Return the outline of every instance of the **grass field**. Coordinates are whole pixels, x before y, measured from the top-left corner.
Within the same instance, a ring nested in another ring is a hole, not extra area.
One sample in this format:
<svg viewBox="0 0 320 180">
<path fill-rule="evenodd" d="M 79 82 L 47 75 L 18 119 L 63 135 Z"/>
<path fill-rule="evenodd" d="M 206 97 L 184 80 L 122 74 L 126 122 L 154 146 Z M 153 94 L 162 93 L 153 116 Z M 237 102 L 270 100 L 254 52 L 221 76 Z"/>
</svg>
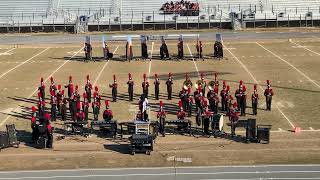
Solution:
<svg viewBox="0 0 320 180">
<path fill-rule="evenodd" d="M 238 85 L 239 81 L 243 80 L 247 87 L 249 97 L 253 90 L 253 84 L 259 84 L 258 91 L 260 95 L 259 109 L 257 119 L 259 124 L 271 124 L 274 130 L 290 130 L 297 125 L 304 130 L 320 130 L 320 124 L 317 120 L 320 114 L 319 109 L 320 95 L 320 73 L 319 69 L 320 42 L 301 39 L 289 41 L 241 42 L 225 42 L 225 59 L 220 61 L 210 58 L 213 44 L 209 42 L 204 42 L 205 61 L 197 60 L 194 42 L 185 42 L 184 49 L 186 57 L 185 61 L 170 60 L 166 61 L 159 60 L 159 42 L 149 43 L 149 53 L 152 57 L 152 61 L 139 61 L 140 51 L 140 44 L 134 44 L 134 54 L 138 59 L 131 62 L 125 62 L 123 56 L 125 52 L 124 44 L 120 42 L 113 42 L 108 45 L 115 54 L 114 60 L 107 62 L 101 60 L 87 63 L 82 62 L 83 54 L 81 47 L 76 45 L 57 48 L 56 45 L 42 47 L 22 46 L 15 48 L 0 48 L 0 69 L 2 73 L 0 77 L 0 87 L 1 125 L 8 123 L 15 123 L 18 129 L 29 130 L 29 116 L 30 107 L 36 103 L 36 89 L 39 84 L 40 77 L 46 78 L 49 88 L 49 78 L 53 76 L 57 84 L 67 84 L 69 74 L 73 76 L 74 84 L 78 85 L 83 93 L 86 74 L 90 75 L 92 83 L 99 86 L 103 99 L 111 99 L 111 90 L 108 86 L 112 81 L 112 74 L 117 75 L 118 85 L 119 101 L 110 105 L 115 114 L 115 119 L 122 121 L 132 120 L 138 97 L 142 92 L 141 83 L 145 72 L 151 84 L 150 89 L 152 111 L 151 118 L 155 119 L 158 101 L 154 101 L 154 94 L 153 81 L 155 72 L 159 75 L 161 82 L 160 94 L 171 119 L 174 119 L 178 100 L 177 95 L 185 78 L 185 73 L 189 74 L 193 82 L 198 80 L 200 72 L 204 73 L 207 81 L 212 80 L 216 71 L 221 85 L 223 79 L 230 85 L 232 95 Z M 262 93 L 268 78 L 275 92 L 272 112 L 265 111 L 265 101 Z M 135 101 L 131 103 L 127 101 L 128 97 L 126 84 L 129 71 L 133 76 L 135 84 Z M 174 100 L 167 101 L 165 82 L 170 71 L 173 75 L 174 83 Z M 177 51 L 175 42 L 169 40 L 168 47 L 171 55 L 175 56 Z M 93 56 L 97 58 L 102 56 L 102 49 L 95 46 Z M 248 98 L 248 113 L 252 113 L 250 100 Z"/>
<path fill-rule="evenodd" d="M 49 103 L 48 89 L 50 76 L 54 77 L 56 84 L 64 85 L 68 83 L 68 77 L 72 74 L 74 84 L 79 86 L 81 94 L 84 90 L 86 74 L 90 74 L 91 83 L 98 86 L 103 99 L 111 99 L 111 90 L 108 85 L 112 82 L 113 73 L 117 76 L 118 85 L 118 103 L 111 102 L 110 106 L 114 113 L 114 118 L 120 121 L 129 121 L 134 118 L 137 107 L 137 100 L 142 92 L 141 84 L 145 72 L 151 85 L 149 89 L 151 109 L 150 119 L 156 120 L 156 112 L 158 108 L 158 102 L 154 98 L 154 89 L 153 85 L 154 73 L 158 74 L 161 81 L 160 90 L 160 98 L 164 103 L 169 119 L 175 119 L 178 108 L 178 94 L 185 79 L 185 73 L 189 74 L 193 83 L 197 81 L 202 71 L 207 81 L 214 79 L 214 73 L 218 73 L 220 85 L 224 79 L 230 86 L 232 95 L 238 86 L 240 80 L 244 81 L 249 97 L 253 91 L 253 85 L 258 84 L 258 90 L 260 97 L 259 108 L 257 117 L 258 124 L 272 124 L 272 139 L 271 144 L 267 146 L 258 144 L 248 145 L 227 139 L 208 139 L 198 140 L 191 137 L 175 136 L 160 138 L 156 146 L 155 155 L 151 158 L 146 159 L 142 156 L 137 157 L 139 161 L 131 161 L 131 157 L 115 154 L 111 157 L 120 157 L 116 160 L 110 158 L 108 153 L 119 152 L 118 142 L 114 142 L 97 139 L 83 140 L 74 142 L 75 139 L 57 142 L 52 155 L 47 157 L 49 151 L 39 151 L 28 147 L 15 150 L 5 150 L 0 158 L 8 163 L 6 167 L 0 167 L 2 169 L 13 167 L 20 169 L 30 169 L 41 166 L 44 162 L 51 162 L 52 168 L 97 167 L 105 167 L 104 159 L 108 159 L 108 166 L 140 166 L 138 162 L 144 161 L 142 166 L 157 165 L 168 165 L 166 158 L 178 149 L 180 157 L 192 157 L 195 165 L 212 165 L 213 161 L 208 161 L 207 157 L 216 158 L 217 164 L 260 163 L 280 163 L 289 162 L 294 163 L 309 162 L 313 163 L 319 161 L 319 140 L 320 124 L 318 120 L 320 113 L 320 60 L 320 39 L 294 39 L 290 40 L 240 41 L 224 41 L 224 50 L 225 58 L 219 61 L 211 58 L 213 42 L 204 42 L 204 49 L 205 61 L 196 59 L 195 42 L 185 41 L 184 46 L 186 60 L 182 61 L 173 60 L 163 61 L 159 60 L 159 50 L 160 42 L 148 42 L 149 54 L 152 60 L 140 61 L 140 44 L 134 43 L 133 51 L 137 59 L 131 62 L 124 61 L 125 47 L 124 42 L 109 42 L 109 48 L 115 54 L 114 59 L 108 62 L 101 60 L 102 50 L 99 43 L 95 43 L 93 55 L 99 61 L 86 63 L 82 61 L 84 55 L 80 44 L 43 44 L 8 46 L 0 45 L 0 123 L 1 129 L 5 129 L 5 124 L 15 123 L 19 133 L 30 135 L 30 107 L 37 104 L 37 90 L 42 76 L 46 81 L 47 102 Z M 265 111 L 265 101 L 263 94 L 268 78 L 275 92 L 272 112 Z M 20 153 L 18 160 L 23 162 L 31 159 L 35 156 L 44 157 L 47 161 L 27 166 L 17 165 L 16 161 L 7 159 Z M 167 97 L 165 82 L 170 71 L 173 75 L 174 85 L 174 97 L 170 102 Z M 133 102 L 129 102 L 126 83 L 128 79 L 128 73 L 132 74 L 135 85 Z M 176 41 L 167 41 L 168 46 L 171 56 L 177 55 Z M 71 161 L 65 162 L 70 157 L 64 157 L 63 151 L 67 151 L 70 156 L 83 159 L 85 162 Z M 303 136 L 298 136 L 288 132 L 297 126 L 302 128 Z M 220 147 L 238 150 L 240 156 L 227 156 L 232 152 Z M 252 117 L 251 101 L 248 99 L 247 117 Z M 103 143 L 110 148 L 107 154 L 100 148 Z M 84 155 L 77 155 L 84 149 L 88 151 Z M 259 152 L 247 153 L 251 150 L 260 149 Z M 60 128 L 59 121 L 53 125 Z M 267 155 L 262 159 L 255 159 L 263 155 Z M 125 161 L 130 161 L 130 165 L 126 165 Z M 222 153 L 218 157 L 215 153 Z M 48 111 L 51 106 L 47 104 Z"/>
</svg>

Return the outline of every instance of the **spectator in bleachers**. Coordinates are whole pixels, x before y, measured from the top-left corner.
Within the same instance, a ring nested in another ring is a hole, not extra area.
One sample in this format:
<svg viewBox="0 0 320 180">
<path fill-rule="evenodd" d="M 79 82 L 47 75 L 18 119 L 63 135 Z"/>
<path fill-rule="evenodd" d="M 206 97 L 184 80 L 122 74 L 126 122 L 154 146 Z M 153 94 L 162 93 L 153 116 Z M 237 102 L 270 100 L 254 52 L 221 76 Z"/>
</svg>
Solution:
<svg viewBox="0 0 320 180">
<path fill-rule="evenodd" d="M 172 13 L 188 15 L 193 15 L 192 13 L 188 13 L 188 11 L 190 12 L 199 11 L 199 4 L 197 2 L 193 2 L 181 0 L 182 1 L 175 1 L 177 2 L 170 1 L 172 2 L 167 2 L 161 6 L 160 10 L 164 11 L 164 13 Z"/>
</svg>

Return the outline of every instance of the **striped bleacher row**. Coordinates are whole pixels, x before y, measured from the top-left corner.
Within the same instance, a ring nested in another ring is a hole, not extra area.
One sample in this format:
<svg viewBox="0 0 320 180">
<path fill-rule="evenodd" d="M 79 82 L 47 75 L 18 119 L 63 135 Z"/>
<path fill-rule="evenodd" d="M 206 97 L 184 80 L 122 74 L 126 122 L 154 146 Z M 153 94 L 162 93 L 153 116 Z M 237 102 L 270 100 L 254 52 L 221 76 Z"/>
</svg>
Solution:
<svg viewBox="0 0 320 180">
<path fill-rule="evenodd" d="M 115 24 L 122 23 L 126 24 L 130 23 L 153 22 L 181 22 L 190 21 L 190 22 L 200 20 L 206 22 L 210 20 L 213 21 L 230 21 L 230 12 L 249 14 L 254 14 L 256 20 L 263 19 L 287 18 L 287 16 L 294 18 L 304 17 L 311 12 L 314 19 L 320 19 L 320 0 L 231 0 L 196 0 L 200 5 L 200 17 L 183 17 L 175 14 L 165 15 L 159 10 L 162 5 L 167 0 L 141 0 L 137 1 L 131 0 L 0 0 L 0 24 L 15 24 L 20 23 L 33 24 L 74 23 L 78 16 L 85 15 L 90 17 L 89 24 L 106 24 L 110 23 Z"/>
</svg>

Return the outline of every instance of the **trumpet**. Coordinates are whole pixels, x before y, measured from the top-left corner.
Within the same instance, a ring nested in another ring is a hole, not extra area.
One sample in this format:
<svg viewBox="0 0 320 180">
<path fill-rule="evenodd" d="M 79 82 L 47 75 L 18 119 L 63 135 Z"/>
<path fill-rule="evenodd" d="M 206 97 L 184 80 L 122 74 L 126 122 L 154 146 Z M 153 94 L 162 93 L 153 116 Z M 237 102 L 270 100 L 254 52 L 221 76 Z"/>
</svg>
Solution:
<svg viewBox="0 0 320 180">
<path fill-rule="evenodd" d="M 208 84 L 208 89 L 210 90 L 214 90 L 215 86 L 216 86 L 216 82 L 214 81 L 210 81 Z"/>
<path fill-rule="evenodd" d="M 199 87 L 200 84 L 202 88 L 204 87 L 205 83 L 203 80 L 197 80 L 195 84 L 195 88 L 198 89 Z"/>
<path fill-rule="evenodd" d="M 192 88 L 193 84 L 191 81 L 186 81 L 188 80 L 184 81 L 183 86 L 184 89 L 187 90 L 190 88 Z"/>
</svg>

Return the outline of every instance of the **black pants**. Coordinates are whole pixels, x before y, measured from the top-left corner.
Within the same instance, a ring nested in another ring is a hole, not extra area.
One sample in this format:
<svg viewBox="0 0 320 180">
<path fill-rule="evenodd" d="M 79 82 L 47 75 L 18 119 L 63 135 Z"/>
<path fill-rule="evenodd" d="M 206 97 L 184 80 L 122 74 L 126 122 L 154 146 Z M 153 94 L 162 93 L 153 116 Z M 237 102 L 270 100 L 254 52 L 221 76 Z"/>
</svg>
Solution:
<svg viewBox="0 0 320 180">
<path fill-rule="evenodd" d="M 159 86 L 155 86 L 155 99 L 158 100 L 159 100 Z"/>
<path fill-rule="evenodd" d="M 257 115 L 257 106 L 258 106 L 257 102 L 252 102 L 253 115 Z"/>
<path fill-rule="evenodd" d="M 148 98 L 148 89 L 144 89 L 146 90 L 143 90 L 143 94 L 145 95 L 145 98 Z"/>
<path fill-rule="evenodd" d="M 168 92 L 168 100 L 171 100 L 172 98 L 172 89 L 169 89 Z"/>
<path fill-rule="evenodd" d="M 32 142 L 36 142 L 38 140 L 39 136 L 39 134 L 38 129 L 36 125 L 33 125 L 32 128 Z"/>
<path fill-rule="evenodd" d="M 94 117 L 94 121 L 98 121 L 99 112 L 99 108 L 98 107 L 94 107 L 93 111 Z"/>
<path fill-rule="evenodd" d="M 85 106 L 84 111 L 85 116 L 84 121 L 88 121 L 88 108 L 86 107 Z"/>
<path fill-rule="evenodd" d="M 205 118 L 203 119 L 204 123 L 203 121 L 204 125 L 204 132 L 205 134 L 209 134 L 209 130 L 210 118 Z"/>
<path fill-rule="evenodd" d="M 129 101 L 133 101 L 133 89 L 129 89 L 128 92 L 129 97 Z"/>
<path fill-rule="evenodd" d="M 266 101 L 267 110 L 271 111 L 272 97 L 270 97 L 268 98 L 267 96 Z"/>
<path fill-rule="evenodd" d="M 117 89 L 113 88 L 112 89 L 112 94 L 113 102 L 116 102 L 117 100 Z"/>
<path fill-rule="evenodd" d="M 227 104 L 226 106 L 226 101 L 223 97 L 221 100 L 221 103 L 222 111 L 226 111 L 226 108 Z"/>
<path fill-rule="evenodd" d="M 52 105 L 51 108 L 51 121 L 56 121 L 56 105 Z"/>
<path fill-rule="evenodd" d="M 243 100 L 240 101 L 240 106 L 241 116 L 245 116 L 246 114 L 246 102 Z"/>
<path fill-rule="evenodd" d="M 63 104 L 61 107 L 61 117 L 62 121 L 65 121 L 66 119 L 66 114 L 67 110 L 66 105 Z"/>
</svg>

